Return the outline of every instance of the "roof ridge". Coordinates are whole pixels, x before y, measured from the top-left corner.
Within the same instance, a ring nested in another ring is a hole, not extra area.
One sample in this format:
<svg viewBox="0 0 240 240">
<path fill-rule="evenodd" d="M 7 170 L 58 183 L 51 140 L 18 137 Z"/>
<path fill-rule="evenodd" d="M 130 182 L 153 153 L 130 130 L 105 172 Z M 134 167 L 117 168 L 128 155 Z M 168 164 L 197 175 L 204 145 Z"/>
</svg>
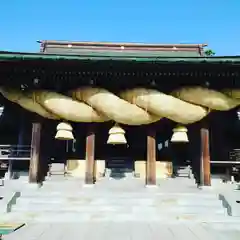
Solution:
<svg viewBox="0 0 240 240">
<path fill-rule="evenodd" d="M 204 43 L 198 44 L 187 44 L 183 43 L 173 44 L 167 44 L 147 43 L 143 43 L 123 42 L 106 42 L 102 41 L 98 42 L 90 41 L 78 41 L 52 40 L 38 40 L 37 42 L 42 44 L 61 45 L 70 45 L 89 46 L 107 46 L 111 47 L 116 46 L 122 47 L 120 46 L 133 47 L 163 47 L 170 48 L 177 47 L 200 48 L 205 47 L 208 45 Z"/>
</svg>

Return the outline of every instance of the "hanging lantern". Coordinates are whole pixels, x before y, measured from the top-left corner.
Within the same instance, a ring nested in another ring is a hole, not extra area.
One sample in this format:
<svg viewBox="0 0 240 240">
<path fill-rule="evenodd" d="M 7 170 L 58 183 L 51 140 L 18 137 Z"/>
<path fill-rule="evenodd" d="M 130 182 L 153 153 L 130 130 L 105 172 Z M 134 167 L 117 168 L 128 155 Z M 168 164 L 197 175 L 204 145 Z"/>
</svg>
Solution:
<svg viewBox="0 0 240 240">
<path fill-rule="evenodd" d="M 187 132 L 188 131 L 186 127 L 182 126 L 177 126 L 177 127 L 173 129 L 173 134 L 171 140 L 171 142 L 189 142 Z"/>
<path fill-rule="evenodd" d="M 57 132 L 55 138 L 55 139 L 62 140 L 73 140 L 74 138 L 72 131 L 73 130 L 72 127 L 69 123 L 65 122 L 62 122 L 57 125 Z"/>
<path fill-rule="evenodd" d="M 125 137 L 125 131 L 117 124 L 115 124 L 109 131 L 109 135 L 108 139 L 107 144 L 114 144 L 112 145 L 119 144 L 126 144 L 127 142 L 127 141 Z"/>
</svg>

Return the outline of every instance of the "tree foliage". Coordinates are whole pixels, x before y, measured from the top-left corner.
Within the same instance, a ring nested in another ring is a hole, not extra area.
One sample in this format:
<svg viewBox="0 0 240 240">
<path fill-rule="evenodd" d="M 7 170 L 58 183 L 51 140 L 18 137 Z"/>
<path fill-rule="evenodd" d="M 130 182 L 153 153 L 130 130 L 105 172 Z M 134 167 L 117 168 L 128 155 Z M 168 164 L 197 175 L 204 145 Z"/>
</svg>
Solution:
<svg viewBox="0 0 240 240">
<path fill-rule="evenodd" d="M 206 51 L 204 52 L 206 56 L 214 56 L 215 54 L 216 53 L 212 50 L 210 49 L 206 49 L 208 50 L 204 50 Z"/>
</svg>

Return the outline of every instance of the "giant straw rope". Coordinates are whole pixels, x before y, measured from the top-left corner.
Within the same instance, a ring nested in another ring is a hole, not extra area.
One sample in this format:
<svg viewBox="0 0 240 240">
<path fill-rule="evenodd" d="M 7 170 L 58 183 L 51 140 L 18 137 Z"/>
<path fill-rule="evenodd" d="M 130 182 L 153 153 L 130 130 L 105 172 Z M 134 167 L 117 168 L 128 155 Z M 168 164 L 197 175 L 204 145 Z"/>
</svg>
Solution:
<svg viewBox="0 0 240 240">
<path fill-rule="evenodd" d="M 169 95 L 153 89 L 139 88 L 131 89 L 121 92 L 118 96 L 102 88 L 90 87 L 85 87 L 74 90 L 67 96 L 59 93 L 42 90 L 25 93 L 24 91 L 19 91 L 8 89 L 0 88 L 2 95 L 9 100 L 18 104 L 22 107 L 28 110 L 36 113 L 46 118 L 53 119 L 59 119 L 76 122 L 102 122 L 112 120 L 119 123 L 131 125 L 137 125 L 148 124 L 159 120 L 164 117 L 181 124 L 190 124 L 198 121 L 202 119 L 212 110 L 228 111 L 240 105 L 240 89 L 228 90 L 221 92 L 197 86 L 195 87 L 186 87 L 176 90 Z"/>
</svg>

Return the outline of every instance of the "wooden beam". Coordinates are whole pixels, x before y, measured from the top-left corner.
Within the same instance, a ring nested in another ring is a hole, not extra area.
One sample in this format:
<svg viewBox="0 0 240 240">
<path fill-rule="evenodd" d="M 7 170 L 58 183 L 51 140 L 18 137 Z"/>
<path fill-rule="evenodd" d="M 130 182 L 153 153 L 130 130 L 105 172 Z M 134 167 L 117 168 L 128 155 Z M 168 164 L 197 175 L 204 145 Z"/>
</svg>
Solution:
<svg viewBox="0 0 240 240">
<path fill-rule="evenodd" d="M 95 134 L 93 125 L 90 125 L 88 131 L 86 138 L 86 155 L 85 159 L 86 163 L 85 164 L 86 168 L 85 175 L 85 184 L 94 184 L 95 182 L 94 172 L 95 152 Z"/>
<path fill-rule="evenodd" d="M 149 129 L 147 139 L 147 155 L 146 174 L 146 185 L 156 185 L 156 133 L 154 129 Z"/>
<path fill-rule="evenodd" d="M 206 128 L 201 128 L 201 155 L 202 177 L 203 185 L 206 186 L 211 186 L 211 177 L 210 162 L 210 158 L 209 135 L 209 130 Z"/>
<path fill-rule="evenodd" d="M 31 183 L 35 183 L 39 182 L 40 172 L 40 147 L 41 129 L 41 123 L 33 123 L 32 126 L 32 130 L 31 149 L 31 155 L 29 169 L 29 182 Z"/>
</svg>

